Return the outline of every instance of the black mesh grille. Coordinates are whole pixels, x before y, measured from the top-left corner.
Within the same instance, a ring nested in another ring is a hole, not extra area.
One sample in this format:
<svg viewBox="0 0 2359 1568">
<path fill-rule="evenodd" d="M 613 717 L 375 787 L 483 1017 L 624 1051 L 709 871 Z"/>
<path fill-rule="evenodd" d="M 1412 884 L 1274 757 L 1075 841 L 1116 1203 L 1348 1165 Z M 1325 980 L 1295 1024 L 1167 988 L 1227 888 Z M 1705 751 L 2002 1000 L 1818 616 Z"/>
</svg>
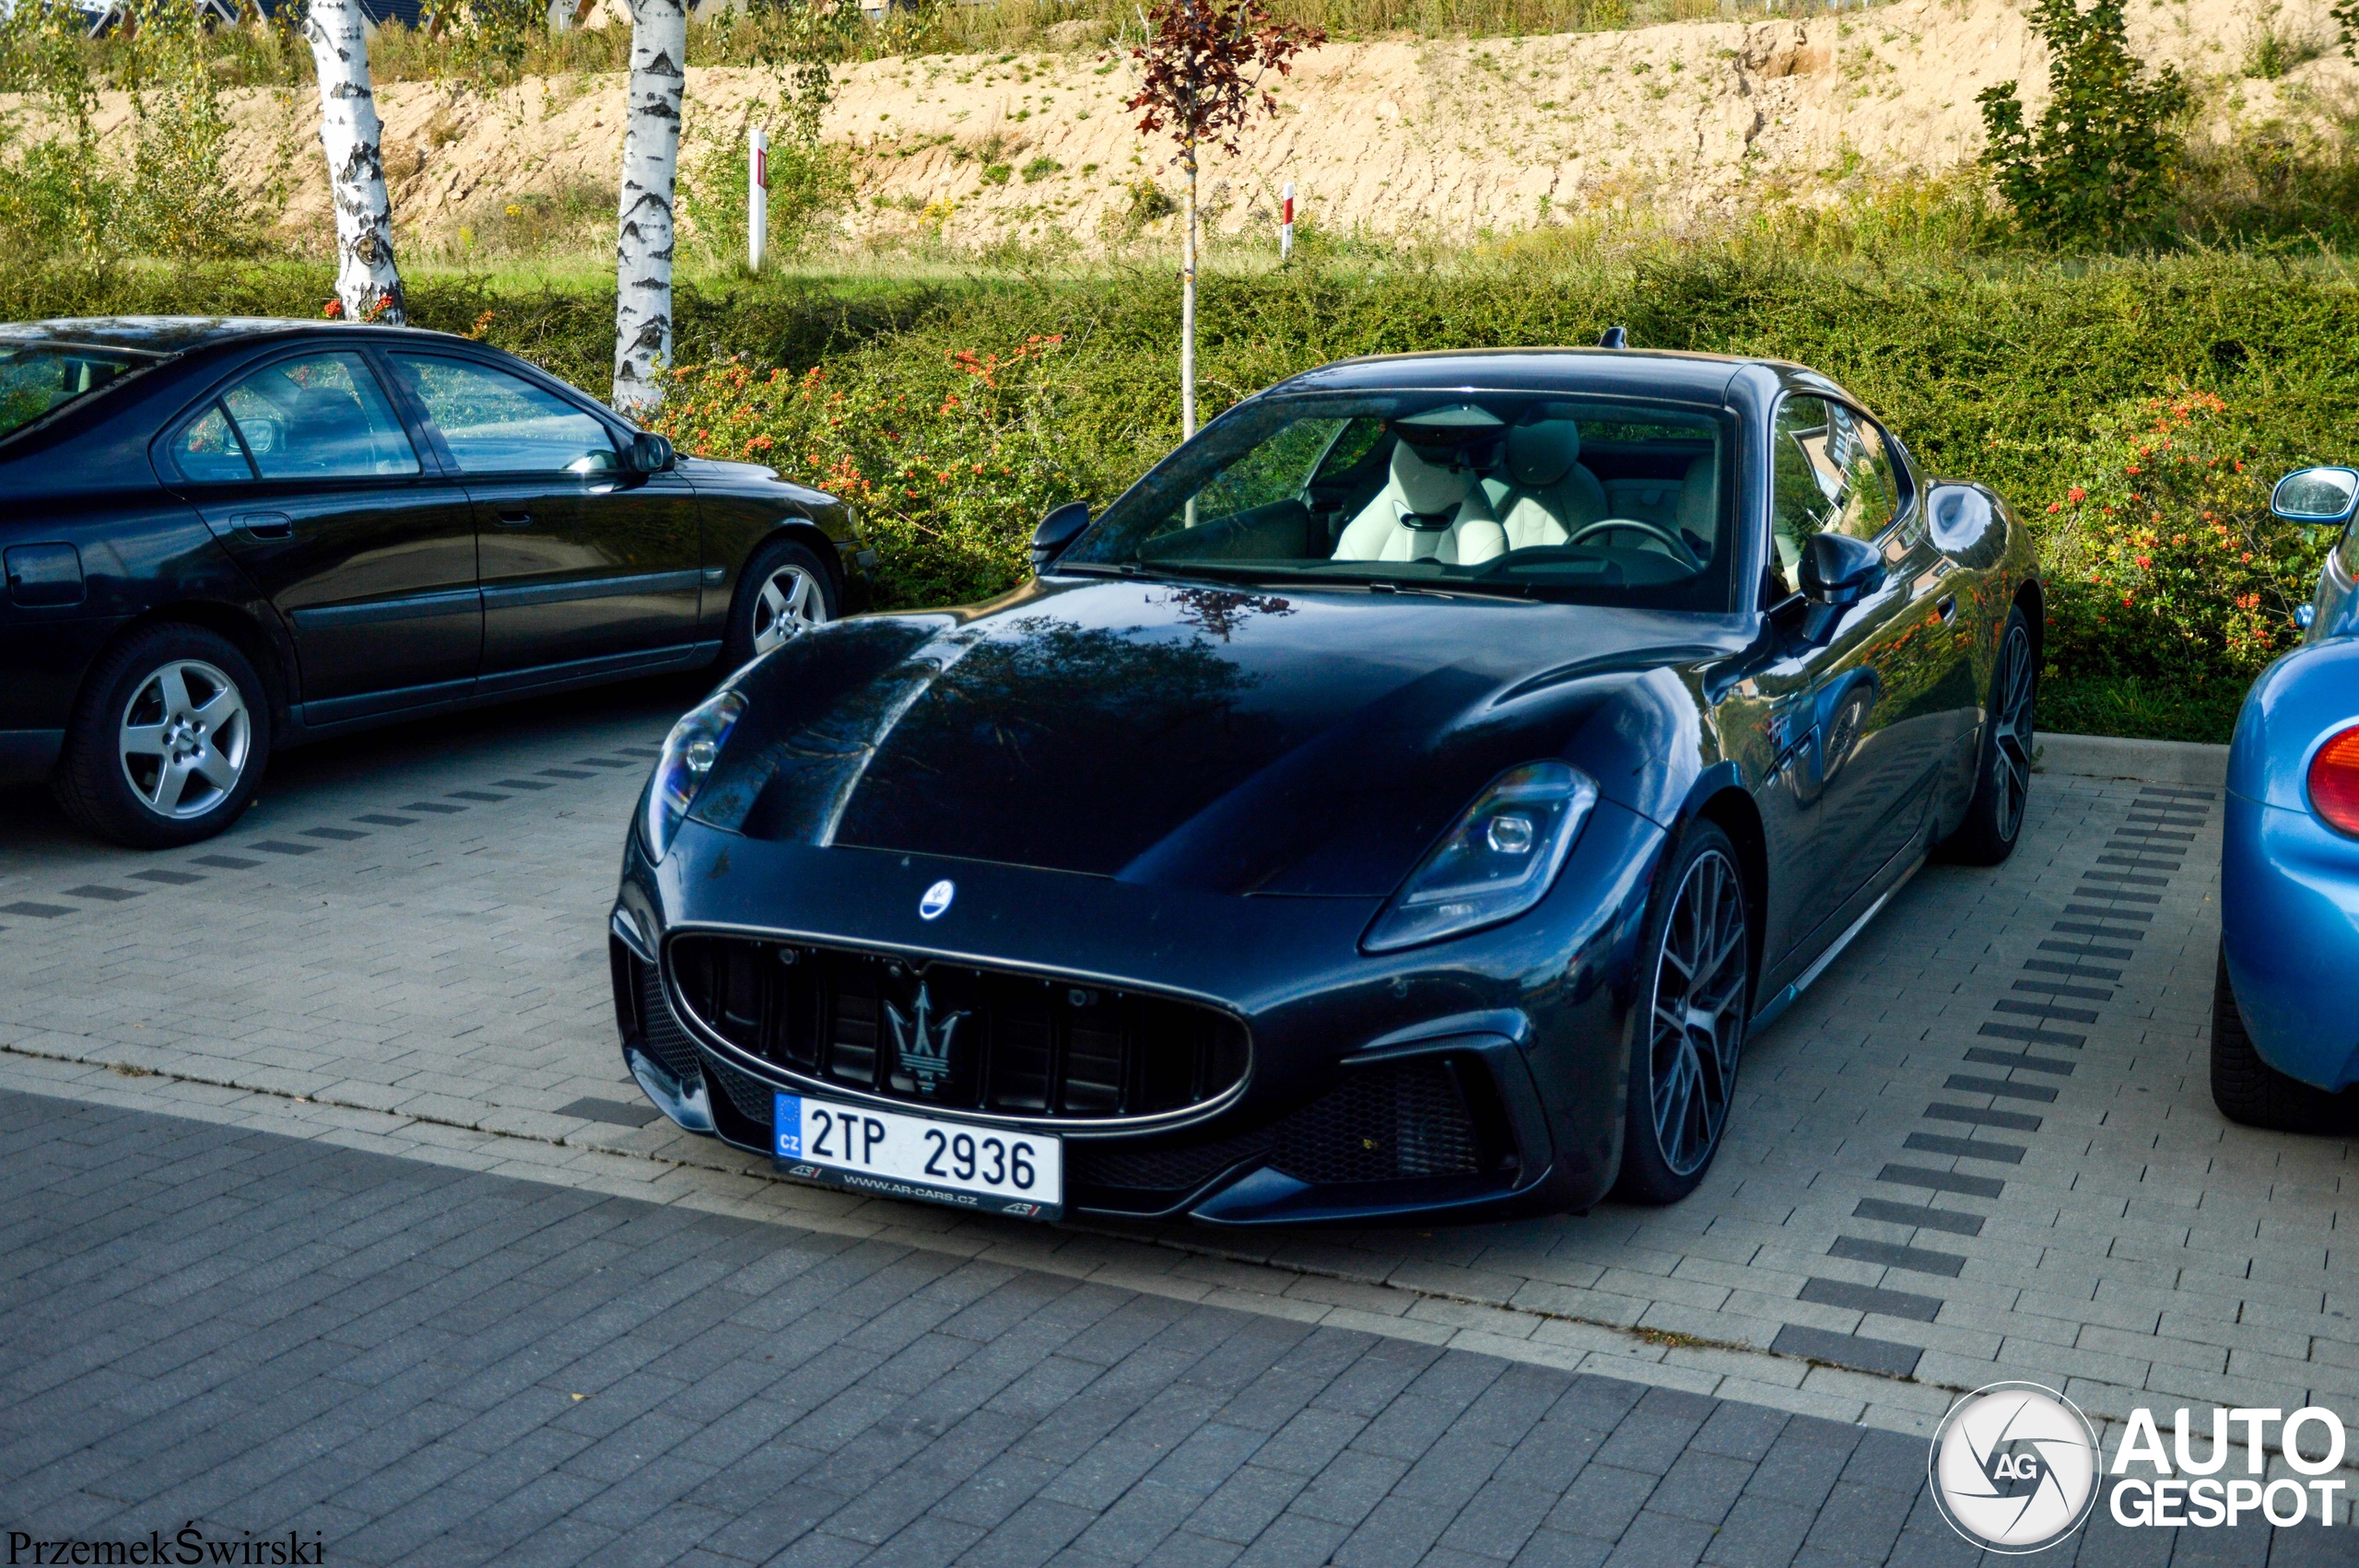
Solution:
<svg viewBox="0 0 2359 1568">
<path fill-rule="evenodd" d="M 776 1090 L 713 1058 L 707 1058 L 707 1070 L 710 1077 L 717 1080 L 729 1100 L 743 1116 L 767 1132 L 774 1127 Z"/>
<path fill-rule="evenodd" d="M 924 1106 L 1086 1120 L 1156 1116 L 1214 1100 L 1235 1086 L 1247 1072 L 1248 1047 L 1242 1024 L 1215 1010 L 1143 993 L 941 963 L 916 967 L 888 957 L 731 936 L 690 934 L 674 939 L 667 956 L 677 994 L 700 1023 L 742 1050 L 798 1073 Z"/>
<path fill-rule="evenodd" d="M 653 968 L 633 956 L 629 961 L 638 993 L 639 1012 L 643 1026 L 643 1040 L 648 1050 L 680 1081 L 692 1085 L 698 1082 L 698 1059 L 691 1041 L 679 1024 L 663 992 Z"/>
<path fill-rule="evenodd" d="M 1265 1154 L 1271 1147 L 1271 1136 L 1267 1131 L 1191 1146 L 1142 1149 L 1069 1144 L 1071 1178 L 1077 1184 L 1109 1188 L 1174 1192 L 1191 1191 L 1239 1162 Z"/>
<path fill-rule="evenodd" d="M 1482 1169 L 1478 1141 L 1466 1100 L 1449 1066 L 1429 1059 L 1346 1073 L 1341 1087 L 1277 1125 L 1273 1166 L 1309 1184 L 1341 1184 L 1475 1173 Z"/>
</svg>

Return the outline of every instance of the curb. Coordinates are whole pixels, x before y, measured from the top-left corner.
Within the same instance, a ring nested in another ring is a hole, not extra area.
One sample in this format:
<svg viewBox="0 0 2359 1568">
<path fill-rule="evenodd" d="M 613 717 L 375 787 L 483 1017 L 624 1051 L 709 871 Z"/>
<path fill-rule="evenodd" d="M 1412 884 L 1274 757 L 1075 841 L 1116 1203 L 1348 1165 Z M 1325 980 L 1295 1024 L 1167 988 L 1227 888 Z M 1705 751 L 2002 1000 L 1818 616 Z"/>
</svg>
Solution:
<svg viewBox="0 0 2359 1568">
<path fill-rule="evenodd" d="M 2048 734 L 2042 737 L 2036 767 L 2047 773 L 2224 788 L 2230 747 L 2226 745 L 2071 734 Z"/>
</svg>

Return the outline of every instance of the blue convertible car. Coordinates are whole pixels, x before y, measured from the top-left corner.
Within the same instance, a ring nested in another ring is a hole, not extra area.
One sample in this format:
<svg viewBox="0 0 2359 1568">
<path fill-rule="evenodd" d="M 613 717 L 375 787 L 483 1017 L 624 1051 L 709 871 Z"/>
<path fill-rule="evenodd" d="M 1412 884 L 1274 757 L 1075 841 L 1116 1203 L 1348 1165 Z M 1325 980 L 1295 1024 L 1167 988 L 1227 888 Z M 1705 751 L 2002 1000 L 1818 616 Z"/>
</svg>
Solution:
<svg viewBox="0 0 2359 1568">
<path fill-rule="evenodd" d="M 2359 1020 L 2348 1004 L 2350 981 L 2359 975 L 2359 470 L 2315 467 L 2289 474 L 2275 487 L 2271 509 L 2289 521 L 2344 530 L 2323 567 L 2304 643 L 2267 669 L 2243 705 L 2231 748 L 2222 872 L 2222 949 L 2215 988 L 2212 1078 L 2215 1103 L 2232 1120 L 2284 1131 L 2343 1132 L 2359 1126 Z"/>
</svg>

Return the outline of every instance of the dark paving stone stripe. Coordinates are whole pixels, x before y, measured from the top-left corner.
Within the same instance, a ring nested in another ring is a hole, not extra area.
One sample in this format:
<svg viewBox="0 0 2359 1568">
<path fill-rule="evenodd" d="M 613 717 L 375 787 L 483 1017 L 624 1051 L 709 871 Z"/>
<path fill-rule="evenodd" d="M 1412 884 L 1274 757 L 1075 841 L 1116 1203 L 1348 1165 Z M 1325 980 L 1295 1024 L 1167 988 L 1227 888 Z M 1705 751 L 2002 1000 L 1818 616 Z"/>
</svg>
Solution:
<svg viewBox="0 0 2359 1568">
<path fill-rule="evenodd" d="M 125 889 L 93 883 L 62 890 L 65 895 L 109 903 L 126 902 L 143 895 L 140 891 Z"/>
<path fill-rule="evenodd" d="M 1942 1299 L 1815 1277 L 1807 1280 L 1798 1297 L 1804 1302 L 1927 1322 L 1934 1322 L 1943 1303 Z"/>
<path fill-rule="evenodd" d="M 628 1127 L 644 1127 L 662 1119 L 662 1114 L 650 1106 L 639 1106 L 591 1097 L 582 1097 L 560 1108 L 553 1114 Z"/>
<path fill-rule="evenodd" d="M 1927 1118 L 2001 1128 L 2025 1132 L 2038 1132 L 2044 1124 L 2044 1118 L 2028 1113 L 1972 1107 L 1935 1102 L 1923 1113 Z"/>
<path fill-rule="evenodd" d="M 2098 856 L 2094 863 L 2100 866 L 2124 867 L 2134 871 L 2153 871 L 2174 874 L 2181 870 L 2185 861 L 2181 860 L 2166 860 L 2145 855 L 2113 854 Z"/>
<path fill-rule="evenodd" d="M 469 808 L 431 802 L 418 802 L 406 804 L 398 809 L 405 811 L 443 815 L 453 814 L 463 812 Z"/>
<path fill-rule="evenodd" d="M 499 778 L 492 781 L 495 786 L 501 788 L 534 791 L 546 790 L 555 787 L 547 783 L 535 780 L 513 778 Z"/>
<path fill-rule="evenodd" d="M 2020 1001 L 2011 998 L 2002 998 L 1993 1002 L 1993 1012 L 2038 1017 L 2070 1023 L 2095 1024 L 2101 1015 L 2093 1010 L 2035 1002 Z"/>
<path fill-rule="evenodd" d="M 2066 963 L 2033 958 L 2025 961 L 2023 967 L 2028 970 L 2113 981 L 2119 980 L 2124 973 L 2121 969 L 2079 962 Z M 2042 944 L 2048 947 L 2058 944 Z"/>
<path fill-rule="evenodd" d="M 460 790 L 445 792 L 452 798 L 485 802 L 501 802 L 512 798 L 509 796 L 474 790 Z"/>
<path fill-rule="evenodd" d="M 2071 895 L 2073 899 L 2103 902 L 2109 912 L 2119 918 L 2130 918 L 2119 907 L 2127 905 L 2159 906 L 2164 900 L 2161 895 L 2142 893 L 2118 888 L 2083 886 L 2074 889 Z"/>
<path fill-rule="evenodd" d="M 1900 1203 L 1878 1199 L 1860 1199 L 1852 1213 L 1854 1217 L 1909 1227 L 1935 1230 L 1969 1236 L 1978 1236 L 1986 1222 L 1984 1216 L 1959 1211 Z"/>
<path fill-rule="evenodd" d="M 353 820 L 376 825 L 392 827 L 415 825 L 418 819 L 381 813 L 358 814 Z"/>
<path fill-rule="evenodd" d="M 1967 1259 L 1961 1256 L 1847 1235 L 1837 1237 L 1826 1254 L 1834 1258 L 1950 1278 L 1959 1277 Z"/>
<path fill-rule="evenodd" d="M 258 868 L 263 862 L 220 854 L 212 854 L 194 858 L 194 863 L 225 870 L 242 870 Z"/>
<path fill-rule="evenodd" d="M 1902 1377 L 1911 1375 L 1923 1352 L 1918 1348 L 1788 1324 L 1780 1328 L 1771 1346 L 1778 1352 L 1850 1368 Z M 1602 1561 L 1608 1549 L 1597 1542 L 1596 1561 Z M 1670 1557 L 1647 1560 L 1672 1562 Z M 1677 1561 L 1688 1561 L 1683 1554 Z M 1632 1562 L 1643 1560 L 1633 1556 Z"/>
<path fill-rule="evenodd" d="M 322 826 L 303 830 L 304 835 L 337 842 L 347 842 L 361 839 L 370 836 L 367 833 L 349 829 Z"/>
<path fill-rule="evenodd" d="M 647 759 L 653 759 L 662 756 L 661 748 L 656 746 L 627 745 L 611 748 L 622 755 Z"/>
<path fill-rule="evenodd" d="M 1922 1133 L 1910 1133 L 1903 1144 L 1907 1150 L 2020 1165 L 2027 1152 L 2026 1147 L 1981 1140 Z"/>
<path fill-rule="evenodd" d="M 2067 920 L 2053 923 L 2050 930 L 2069 934 L 2077 934 L 2118 940 L 2142 940 L 2147 933 L 2142 930 L 2077 921 Z M 2089 911 L 2094 914 L 2100 911 Z"/>
<path fill-rule="evenodd" d="M 53 919 L 77 912 L 75 908 L 28 901 L 19 901 L 0 907 L 0 913 L 40 919 Z"/>
<path fill-rule="evenodd" d="M 2111 907 L 2099 907 L 2074 904 L 2066 907 L 2062 912 L 2069 917 L 2088 918 L 2109 921 L 2151 923 L 2154 918 L 2154 912 Z"/>
<path fill-rule="evenodd" d="M 179 886 L 191 884 L 206 880 L 200 875 L 161 869 L 150 869 L 129 873 L 132 878 L 154 883 L 164 885 Z"/>
<path fill-rule="evenodd" d="M 2027 1026 L 1986 1023 L 1978 1029 L 1980 1036 L 2013 1040 L 2027 1044 L 2052 1045 L 2078 1048 L 2084 1045 L 2086 1036 L 2067 1032 L 2040 1029 Z"/>
<path fill-rule="evenodd" d="M 2113 1000 L 2115 993 L 2112 989 L 2073 985 L 2059 981 L 2017 979 L 2013 984 L 2013 989 L 2019 991 L 2104 1002 Z M 2033 961 L 2025 967 L 2037 967 L 2037 961 Z M 2118 971 L 2109 972 L 2118 976 Z"/>
<path fill-rule="evenodd" d="M 578 769 L 558 767 L 546 767 L 537 770 L 541 776 L 557 778 L 571 780 L 579 780 L 593 778 L 594 774 Z"/>
<path fill-rule="evenodd" d="M 1962 1074 L 1952 1074 L 1945 1081 L 1944 1087 L 1956 1091 L 1987 1094 L 1994 1096 L 2018 1098 L 2042 1103 L 2052 1103 L 2059 1097 L 2056 1090 L 2046 1086 L 2024 1084 Z"/>
<path fill-rule="evenodd" d="M 2100 882 L 2119 883 L 2127 886 L 2163 887 L 2168 885 L 2168 878 L 2125 872 L 2091 871 L 2083 874 L 2083 883 Z"/>
<path fill-rule="evenodd" d="M 2204 816 L 2178 814 L 2142 814 L 2133 812 L 2125 818 L 2125 823 L 2148 825 L 2159 827 L 2201 827 L 2206 820 Z"/>
<path fill-rule="evenodd" d="M 291 856 L 300 856 L 317 852 L 319 847 L 314 845 L 297 844 L 280 840 L 261 840 L 244 843 L 240 848 Z"/>
<path fill-rule="evenodd" d="M 2136 956 L 2133 949 L 2109 947 L 2083 942 L 2078 943 L 2044 940 L 2039 944 L 2039 950 L 2126 961 Z"/>
<path fill-rule="evenodd" d="M 1982 1047 L 1972 1047 L 1966 1051 L 1965 1059 L 1971 1064 L 1986 1065 L 2065 1076 L 2072 1075 L 2076 1064 L 2060 1059 L 2002 1052 Z"/>
<path fill-rule="evenodd" d="M 2004 1193 L 2004 1182 L 1997 1178 L 1887 1163 L 1874 1179 L 1884 1183 L 1919 1188 L 1929 1190 L 1953 1192 L 1983 1199 L 1997 1199 Z"/>
<path fill-rule="evenodd" d="M 603 756 L 593 756 L 576 759 L 581 765 L 610 769 L 635 766 L 633 763 Z"/>
<path fill-rule="evenodd" d="M 2142 796 L 2164 796 L 2198 799 L 2208 802 L 2217 799 L 2215 791 L 2204 788 L 2155 784 L 2142 784 L 2139 794 Z"/>
</svg>

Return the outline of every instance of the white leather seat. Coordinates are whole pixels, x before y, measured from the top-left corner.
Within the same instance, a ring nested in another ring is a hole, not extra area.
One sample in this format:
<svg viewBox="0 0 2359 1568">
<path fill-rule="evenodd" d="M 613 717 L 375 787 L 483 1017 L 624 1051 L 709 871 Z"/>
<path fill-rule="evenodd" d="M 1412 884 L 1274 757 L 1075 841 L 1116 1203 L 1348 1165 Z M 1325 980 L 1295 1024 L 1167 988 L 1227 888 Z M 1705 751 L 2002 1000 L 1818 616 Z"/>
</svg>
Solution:
<svg viewBox="0 0 2359 1568">
<path fill-rule="evenodd" d="M 1592 472 L 1579 462 L 1579 424 L 1569 419 L 1545 419 L 1508 428 L 1506 439 L 1506 479 L 1485 482 L 1510 549 L 1562 544 L 1581 527 L 1609 515 L 1604 489 Z"/>
<path fill-rule="evenodd" d="M 1701 455 L 1692 460 L 1684 472 L 1674 520 L 1677 529 L 1707 543 L 1707 548 L 1697 552 L 1708 556 L 1715 552 L 1719 516 L 1716 488 L 1718 462 L 1712 455 Z"/>
<path fill-rule="evenodd" d="M 1508 542 L 1483 486 L 1469 474 L 1427 463 L 1405 440 L 1396 442 L 1386 485 L 1344 530 L 1332 557 L 1337 560 L 1408 561 L 1432 558 L 1447 565 L 1479 564 L 1505 553 Z M 1414 527 L 1403 520 L 1412 516 L 1432 526 Z"/>
</svg>

